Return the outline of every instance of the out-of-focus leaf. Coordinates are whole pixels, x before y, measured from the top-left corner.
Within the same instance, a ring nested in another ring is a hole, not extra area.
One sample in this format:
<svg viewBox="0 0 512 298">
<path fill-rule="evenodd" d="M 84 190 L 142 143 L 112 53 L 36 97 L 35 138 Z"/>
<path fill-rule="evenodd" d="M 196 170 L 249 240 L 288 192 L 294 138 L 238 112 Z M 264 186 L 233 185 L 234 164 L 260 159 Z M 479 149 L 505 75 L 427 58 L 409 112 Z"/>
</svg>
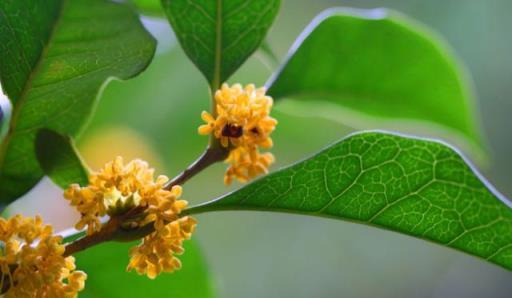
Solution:
<svg viewBox="0 0 512 298">
<path fill-rule="evenodd" d="M 269 67 L 273 69 L 275 65 L 277 67 L 279 64 L 279 60 L 276 54 L 267 40 L 264 40 L 261 44 L 259 49 L 262 54 L 267 61 L 266 61 Z"/>
<path fill-rule="evenodd" d="M 70 137 L 61 135 L 51 130 L 43 129 L 38 132 L 36 139 L 36 154 L 41 167 L 46 175 L 56 184 L 65 189 L 71 184 L 77 183 L 85 187 L 88 183 L 88 172 L 75 147 L 74 143 Z"/>
<path fill-rule="evenodd" d="M 151 280 L 145 276 L 140 276 L 133 272 L 125 272 L 129 260 L 128 253 L 129 249 L 138 243 L 119 243 L 109 242 L 90 248 L 75 255 L 78 269 L 85 271 L 88 275 L 84 291 L 79 297 L 97 297 L 122 298 L 155 297 L 190 298 L 206 298 L 215 297 L 214 292 L 207 268 L 198 246 L 194 241 L 185 241 L 185 253 L 179 257 L 183 265 L 182 269 L 173 273 L 162 273 L 155 280 Z"/>
<path fill-rule="evenodd" d="M 127 79 L 141 72 L 149 64 L 155 49 L 155 41 L 144 29 L 137 16 L 126 5 L 103 0 L 52 0 L 46 1 L 9 0 L 0 2 L 0 78 L 2 86 L 12 103 L 13 109 L 9 132 L 0 148 L 0 202 L 9 203 L 26 192 L 42 177 L 43 173 L 36 158 L 34 144 L 37 131 L 42 128 L 49 128 L 62 134 L 74 136 L 81 128 L 92 112 L 97 95 L 106 80 L 113 77 Z"/>
<path fill-rule="evenodd" d="M 353 221 L 402 233 L 430 241 L 477 256 L 512 270 L 512 212 L 509 202 L 489 186 L 485 180 L 453 149 L 438 142 L 378 132 L 366 132 L 350 136 L 312 157 L 291 167 L 280 170 L 217 200 L 186 210 L 188 214 L 222 210 L 253 210 L 297 213 Z"/>
<path fill-rule="evenodd" d="M 228 79 L 259 46 L 273 22 L 280 6 L 280 0 L 202 0 L 198 1 L 178 0 L 161 0 L 164 10 L 184 50 L 188 56 L 208 80 L 212 89 L 217 89 L 220 84 Z"/>
<path fill-rule="evenodd" d="M 142 14 L 159 17 L 164 17 L 164 13 L 161 5 L 160 0 L 130 0 Z"/>
<path fill-rule="evenodd" d="M 315 110 L 328 117 L 360 129 L 375 129 L 388 128 L 401 131 L 447 137 L 481 155 L 483 146 L 480 134 L 479 122 L 474 112 L 474 98 L 468 78 L 446 45 L 428 31 L 394 12 L 382 9 L 367 10 L 331 9 L 318 16 L 300 36 L 292 48 L 286 62 L 267 84 L 269 93 L 274 99 L 291 98 L 304 105 L 304 111 L 311 113 Z"/>
</svg>

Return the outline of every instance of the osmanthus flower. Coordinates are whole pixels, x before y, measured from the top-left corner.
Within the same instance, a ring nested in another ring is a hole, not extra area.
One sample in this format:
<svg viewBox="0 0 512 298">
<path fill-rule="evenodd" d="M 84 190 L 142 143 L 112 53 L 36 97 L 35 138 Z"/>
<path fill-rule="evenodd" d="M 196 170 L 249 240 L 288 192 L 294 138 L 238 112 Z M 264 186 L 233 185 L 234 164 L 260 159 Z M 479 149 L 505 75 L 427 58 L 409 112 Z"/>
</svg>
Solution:
<svg viewBox="0 0 512 298">
<path fill-rule="evenodd" d="M 72 256 L 64 257 L 65 248 L 62 242 L 62 236 L 53 236 L 53 228 L 49 225 L 44 225 L 40 217 L 28 218 L 17 215 L 7 220 L 0 217 L 0 268 L 2 276 L 0 283 L 0 289 L 7 289 L 4 297 L 76 297 L 78 292 L 84 288 L 86 273 L 75 270 L 74 258 Z"/>
<path fill-rule="evenodd" d="M 141 244 L 131 249 L 130 254 L 131 258 L 127 270 L 130 271 L 134 269 L 139 274 L 146 274 L 149 278 L 153 279 L 162 272 L 172 272 L 181 268 L 181 263 L 179 259 L 175 257 L 175 254 L 181 254 L 184 250 L 182 246 L 183 241 L 189 239 L 195 228 L 196 222 L 192 217 L 184 217 L 162 226 L 147 236 L 143 238 Z"/>
<path fill-rule="evenodd" d="M 128 270 L 134 269 L 138 272 L 153 278 L 159 273 L 172 271 L 180 267 L 179 262 L 174 255 L 182 253 L 183 249 L 181 245 L 184 239 L 189 239 L 196 224 L 195 220 L 189 217 L 180 218 L 179 214 L 187 205 L 187 201 L 179 199 L 182 192 L 182 187 L 177 185 L 168 190 L 164 188 L 169 179 L 165 176 L 154 177 L 154 169 L 150 168 L 147 163 L 140 160 L 134 160 L 124 164 L 122 157 L 118 157 L 109 162 L 99 171 L 89 176 L 89 185 L 82 187 L 76 184 L 70 186 L 65 192 L 65 196 L 82 215 L 76 226 L 77 230 L 87 226 L 87 235 L 93 235 L 101 230 L 102 226 L 100 221 L 101 217 L 106 215 L 121 218 L 133 210 L 141 209 L 136 215 L 127 219 L 123 224 L 128 228 L 140 227 L 150 224 L 154 224 L 154 232 L 144 237 L 141 244 L 130 251 L 131 258 Z"/>
<path fill-rule="evenodd" d="M 216 106 L 216 117 L 203 110 L 201 117 L 207 123 L 198 127 L 198 133 L 204 135 L 213 134 L 220 142 L 222 146 L 229 149 L 230 153 L 225 162 L 230 164 L 225 175 L 225 183 L 230 184 L 234 177 L 243 183 L 258 175 L 267 172 L 270 165 L 274 160 L 273 155 L 269 153 L 261 154 L 259 148 L 269 149 L 273 144 L 270 134 L 274 131 L 277 121 L 269 115 L 273 104 L 272 98 L 266 94 L 265 88 L 256 88 L 252 83 L 243 88 L 239 83 L 232 86 L 225 84 L 214 94 Z"/>
<path fill-rule="evenodd" d="M 273 154 L 269 152 L 261 154 L 258 152 L 257 148 L 253 147 L 242 146 L 233 149 L 230 151 L 228 156 L 225 161 L 230 164 L 230 165 L 226 171 L 224 179 L 224 183 L 228 185 L 231 183 L 234 177 L 241 182 L 247 182 L 252 178 L 262 174 L 266 174 L 268 171 L 268 167 L 274 162 L 274 158 Z"/>
</svg>

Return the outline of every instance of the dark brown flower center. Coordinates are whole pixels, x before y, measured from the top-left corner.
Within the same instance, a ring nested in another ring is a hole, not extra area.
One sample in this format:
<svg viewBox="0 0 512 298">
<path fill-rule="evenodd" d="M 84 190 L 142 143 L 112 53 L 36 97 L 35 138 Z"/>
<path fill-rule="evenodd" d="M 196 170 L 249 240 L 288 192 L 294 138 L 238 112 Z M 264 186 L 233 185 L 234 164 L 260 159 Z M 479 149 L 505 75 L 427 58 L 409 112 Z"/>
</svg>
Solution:
<svg viewBox="0 0 512 298">
<path fill-rule="evenodd" d="M 222 132 L 222 136 L 228 137 L 237 138 L 241 137 L 243 133 L 243 128 L 239 126 L 232 124 L 227 124 L 223 127 Z"/>
<path fill-rule="evenodd" d="M 255 135 L 259 135 L 260 132 L 259 131 L 257 127 L 254 127 L 248 131 L 252 132 L 251 133 Z"/>
</svg>

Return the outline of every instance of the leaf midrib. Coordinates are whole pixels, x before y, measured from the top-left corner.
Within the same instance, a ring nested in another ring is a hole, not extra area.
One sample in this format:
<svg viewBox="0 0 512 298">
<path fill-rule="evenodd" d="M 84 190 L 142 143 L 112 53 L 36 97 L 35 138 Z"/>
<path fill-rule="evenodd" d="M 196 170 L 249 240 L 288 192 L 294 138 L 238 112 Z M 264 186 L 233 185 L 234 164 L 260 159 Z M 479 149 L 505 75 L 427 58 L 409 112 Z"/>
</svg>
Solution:
<svg viewBox="0 0 512 298">
<path fill-rule="evenodd" d="M 5 162 L 5 158 L 9 144 L 15 129 L 20 112 L 21 108 L 26 100 L 26 96 L 28 91 L 32 85 L 35 77 L 38 73 L 41 67 L 42 62 L 47 55 L 49 47 L 53 40 L 55 35 L 56 29 L 59 25 L 62 19 L 64 8 L 68 4 L 68 0 L 62 0 L 60 8 L 50 31 L 50 33 L 46 43 L 41 51 L 41 53 L 27 80 L 26 81 L 19 98 L 13 106 L 12 109 L 11 119 L 8 131 L 3 141 L 0 145 L 0 171 L 3 167 Z"/>
<path fill-rule="evenodd" d="M 355 224 L 364 225 L 384 231 L 396 233 L 422 241 L 429 243 L 458 252 L 467 253 L 465 250 L 452 246 L 450 242 L 444 243 L 425 237 L 413 236 L 409 233 L 391 228 L 383 225 L 379 225 L 373 222 L 347 217 L 340 218 L 339 216 L 325 213 L 319 213 L 314 211 L 296 210 L 284 208 L 254 206 L 244 205 L 239 206 L 227 205 L 215 205 L 216 202 L 221 200 L 225 197 L 223 195 L 222 197 L 188 208 L 182 211 L 182 216 L 186 216 L 191 215 L 196 216 L 211 212 L 220 212 L 243 211 L 259 212 L 296 215 L 302 215 L 328 219 L 340 222 L 346 222 Z M 487 261 L 505 249 L 510 247 L 511 245 L 507 245 L 500 248 L 494 253 L 487 257 L 471 254 L 471 256 Z M 500 264 L 496 264 L 508 270 L 510 269 Z"/>
<path fill-rule="evenodd" d="M 215 53 L 214 70 L 213 79 L 211 87 L 212 91 L 212 95 L 220 86 L 221 67 L 222 53 L 222 0 L 216 0 L 216 28 Z"/>
</svg>

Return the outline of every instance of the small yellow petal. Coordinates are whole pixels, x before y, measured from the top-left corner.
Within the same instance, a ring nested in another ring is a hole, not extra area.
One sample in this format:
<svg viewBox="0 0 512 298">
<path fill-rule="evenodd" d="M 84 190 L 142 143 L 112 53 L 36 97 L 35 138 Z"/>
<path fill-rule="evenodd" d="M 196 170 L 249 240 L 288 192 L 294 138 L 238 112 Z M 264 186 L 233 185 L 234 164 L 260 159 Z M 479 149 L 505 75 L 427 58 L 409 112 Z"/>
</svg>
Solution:
<svg viewBox="0 0 512 298">
<path fill-rule="evenodd" d="M 210 134 L 213 130 L 212 126 L 207 124 L 199 126 L 198 131 L 199 134 L 202 135 L 206 135 Z"/>
<path fill-rule="evenodd" d="M 275 129 L 278 121 L 269 116 L 273 103 L 273 99 L 267 95 L 264 87 L 258 88 L 253 84 L 249 84 L 244 87 L 240 84 L 229 85 L 224 82 L 220 89 L 215 91 L 216 118 L 204 111 L 200 117 L 208 124 L 202 125 L 198 128 L 199 135 L 212 135 L 217 138 L 222 146 L 231 150 L 225 161 L 230 164 L 224 178 L 226 184 L 232 183 L 233 178 L 243 182 L 258 175 L 268 173 L 268 166 L 273 163 L 273 158 L 267 157 L 259 152 L 259 148 L 269 149 L 274 145 L 270 135 Z M 239 134 L 227 128 L 237 127 L 242 130 Z"/>
<path fill-rule="evenodd" d="M 213 122 L 215 121 L 214 117 L 209 113 L 205 111 L 204 110 L 201 114 L 201 118 L 206 122 L 208 123 Z"/>
</svg>

